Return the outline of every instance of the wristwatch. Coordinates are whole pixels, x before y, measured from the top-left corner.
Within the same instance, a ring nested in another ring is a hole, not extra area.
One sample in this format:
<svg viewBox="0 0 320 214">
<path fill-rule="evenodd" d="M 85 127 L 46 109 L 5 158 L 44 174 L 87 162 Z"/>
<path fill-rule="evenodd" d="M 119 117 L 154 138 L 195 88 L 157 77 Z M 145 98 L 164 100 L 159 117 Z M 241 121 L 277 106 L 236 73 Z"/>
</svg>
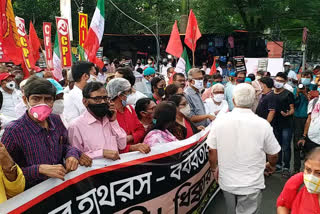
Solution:
<svg viewBox="0 0 320 214">
<path fill-rule="evenodd" d="M 302 140 L 306 140 L 306 136 L 303 136 L 299 139 Z"/>
</svg>

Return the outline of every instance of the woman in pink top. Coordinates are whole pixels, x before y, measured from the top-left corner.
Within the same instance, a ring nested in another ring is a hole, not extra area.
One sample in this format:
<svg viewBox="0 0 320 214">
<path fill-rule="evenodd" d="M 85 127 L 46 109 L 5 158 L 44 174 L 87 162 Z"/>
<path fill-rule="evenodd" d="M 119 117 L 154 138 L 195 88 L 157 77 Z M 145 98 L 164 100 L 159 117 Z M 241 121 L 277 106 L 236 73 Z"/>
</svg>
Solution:
<svg viewBox="0 0 320 214">
<path fill-rule="evenodd" d="M 152 130 L 148 133 L 144 140 L 144 143 L 149 145 L 151 147 L 157 144 L 167 143 L 175 141 L 177 141 L 177 138 L 166 129 L 172 124 L 175 123 L 176 117 L 176 107 L 174 103 L 170 102 L 163 102 L 159 104 L 158 104 L 155 110 L 154 117 L 154 126 Z"/>
</svg>

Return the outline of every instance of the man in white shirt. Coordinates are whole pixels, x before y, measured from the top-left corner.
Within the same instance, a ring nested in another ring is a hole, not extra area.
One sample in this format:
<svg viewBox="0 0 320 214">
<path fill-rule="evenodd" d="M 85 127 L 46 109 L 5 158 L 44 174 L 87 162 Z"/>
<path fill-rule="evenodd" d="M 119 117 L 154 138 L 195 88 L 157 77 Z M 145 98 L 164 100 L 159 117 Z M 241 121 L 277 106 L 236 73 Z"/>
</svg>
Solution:
<svg viewBox="0 0 320 214">
<path fill-rule="evenodd" d="M 16 115 L 15 106 L 16 106 L 20 103 L 22 99 L 22 95 L 21 91 L 16 89 L 16 84 L 14 80 L 14 75 L 12 75 L 8 73 L 1 73 L 0 76 L 0 80 L 1 86 L 0 90 L 2 95 L 1 106 L 0 113 L 9 119 L 16 119 L 19 117 Z"/>
<path fill-rule="evenodd" d="M 264 176 L 264 169 L 271 173 L 275 171 L 276 164 L 280 147 L 273 133 L 272 128 L 268 122 L 254 114 L 251 109 L 254 103 L 255 95 L 255 90 L 251 85 L 243 83 L 236 86 L 233 92 L 233 101 L 235 107 L 233 111 L 217 117 L 208 136 L 207 143 L 210 148 L 209 155 L 210 165 L 215 177 L 223 191 L 228 211 L 225 213 L 234 214 L 260 213 L 259 209 L 262 199 L 262 195 L 261 190 L 265 189 Z M 266 164 L 266 155 L 268 161 Z"/>
<path fill-rule="evenodd" d="M 64 101 L 64 110 L 63 114 L 68 124 L 73 120 L 80 116 L 86 109 L 84 105 L 82 100 L 83 100 L 82 90 L 85 86 L 90 78 L 90 72 L 92 65 L 92 63 L 81 61 L 76 63 L 72 66 L 72 76 L 75 82 L 75 84 L 72 90 L 65 96 Z"/>
<path fill-rule="evenodd" d="M 309 102 L 308 107 L 308 118 L 306 122 L 303 135 L 302 135 L 300 141 L 299 139 L 298 144 L 300 147 L 300 143 L 304 148 L 304 153 L 308 153 L 313 149 L 317 147 L 320 147 L 320 100 L 319 98 L 315 98 Z"/>
<path fill-rule="evenodd" d="M 284 65 L 284 73 L 286 73 L 288 77 L 288 84 L 293 87 L 294 87 L 298 80 L 297 75 L 292 69 L 291 71 L 291 66 L 290 62 L 285 62 Z M 287 89 L 287 90 L 291 91 L 288 89 Z"/>
<path fill-rule="evenodd" d="M 167 73 L 168 69 L 172 67 L 171 63 L 168 63 L 168 59 L 166 58 L 164 58 L 161 66 L 160 67 L 161 75 L 165 77 L 165 78 L 169 78 L 167 76 Z"/>
</svg>

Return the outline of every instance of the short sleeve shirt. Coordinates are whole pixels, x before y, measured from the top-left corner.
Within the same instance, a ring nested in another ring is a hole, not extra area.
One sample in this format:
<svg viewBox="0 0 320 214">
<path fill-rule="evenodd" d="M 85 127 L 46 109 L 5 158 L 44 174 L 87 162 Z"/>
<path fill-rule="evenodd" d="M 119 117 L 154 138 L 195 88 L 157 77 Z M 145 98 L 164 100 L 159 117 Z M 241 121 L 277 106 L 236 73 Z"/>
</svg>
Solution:
<svg viewBox="0 0 320 214">
<path fill-rule="evenodd" d="M 271 99 L 274 99 L 276 103 L 276 108 L 275 123 L 275 127 L 280 128 L 291 128 L 293 124 L 293 116 L 285 117 L 282 116 L 281 111 L 286 112 L 290 110 L 290 105 L 292 104 L 293 106 L 294 102 L 294 95 L 289 91 L 285 89 L 284 91 L 283 91 L 279 94 L 272 93 L 273 98 Z"/>
<path fill-rule="evenodd" d="M 271 91 L 267 94 L 263 94 L 260 100 L 256 110 L 256 114 L 260 117 L 267 119 L 268 115 L 271 110 L 276 110 L 276 103 Z"/>
</svg>

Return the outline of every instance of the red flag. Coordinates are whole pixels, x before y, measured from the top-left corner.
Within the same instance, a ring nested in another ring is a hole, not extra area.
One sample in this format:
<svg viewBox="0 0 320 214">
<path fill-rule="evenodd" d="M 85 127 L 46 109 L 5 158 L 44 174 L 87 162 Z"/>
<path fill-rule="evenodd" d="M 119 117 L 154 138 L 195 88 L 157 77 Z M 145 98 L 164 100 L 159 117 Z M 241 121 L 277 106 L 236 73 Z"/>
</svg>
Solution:
<svg viewBox="0 0 320 214">
<path fill-rule="evenodd" d="M 198 39 L 202 36 L 200 31 L 198 27 L 197 20 L 192 10 L 190 10 L 190 12 L 188 22 L 184 43 L 193 51 L 195 51 L 196 47 L 196 43 Z"/>
<path fill-rule="evenodd" d="M 176 20 L 173 26 L 169 41 L 166 50 L 166 52 L 173 55 L 174 56 L 178 58 L 182 55 L 183 49 L 182 43 L 180 37 L 180 36 L 177 25 L 177 21 Z"/>
<path fill-rule="evenodd" d="M 40 46 L 40 42 L 34 27 L 31 21 L 30 20 L 29 35 L 29 43 L 33 59 L 35 63 L 40 57 L 39 50 Z"/>
<path fill-rule="evenodd" d="M 92 62 L 101 69 L 104 67 L 104 64 L 102 60 L 101 60 L 97 57 L 95 57 Z"/>
<path fill-rule="evenodd" d="M 216 57 L 214 57 L 213 66 L 212 64 L 211 70 L 209 75 L 213 75 L 217 73 L 216 66 Z"/>
<path fill-rule="evenodd" d="M 3 51 L 6 56 L 16 65 L 21 64 L 23 63 L 23 59 L 20 40 L 19 41 L 20 37 L 17 31 L 17 28 L 15 22 L 15 17 L 12 6 L 11 0 L 2 0 L 0 4 L 0 41 L 2 44 Z"/>
</svg>

